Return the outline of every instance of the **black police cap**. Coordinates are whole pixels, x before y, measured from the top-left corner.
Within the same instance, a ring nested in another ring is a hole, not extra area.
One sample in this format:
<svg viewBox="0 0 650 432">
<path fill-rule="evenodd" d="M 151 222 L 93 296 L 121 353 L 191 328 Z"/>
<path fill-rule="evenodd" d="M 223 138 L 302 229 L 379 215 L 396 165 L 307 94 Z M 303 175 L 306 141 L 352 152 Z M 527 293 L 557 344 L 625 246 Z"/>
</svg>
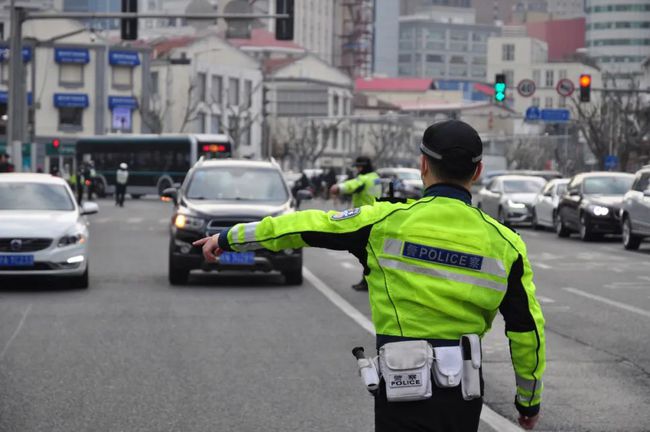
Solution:
<svg viewBox="0 0 650 432">
<path fill-rule="evenodd" d="M 358 156 L 355 160 L 354 166 L 361 166 L 363 167 L 371 165 L 371 161 L 369 157 L 365 156 Z"/>
<path fill-rule="evenodd" d="M 447 120 L 430 125 L 425 131 L 420 146 L 420 151 L 434 159 L 443 161 L 453 154 L 456 161 L 459 154 L 466 155 L 474 163 L 481 161 L 483 145 L 481 140 L 476 130 L 467 123 L 457 120 Z"/>
</svg>

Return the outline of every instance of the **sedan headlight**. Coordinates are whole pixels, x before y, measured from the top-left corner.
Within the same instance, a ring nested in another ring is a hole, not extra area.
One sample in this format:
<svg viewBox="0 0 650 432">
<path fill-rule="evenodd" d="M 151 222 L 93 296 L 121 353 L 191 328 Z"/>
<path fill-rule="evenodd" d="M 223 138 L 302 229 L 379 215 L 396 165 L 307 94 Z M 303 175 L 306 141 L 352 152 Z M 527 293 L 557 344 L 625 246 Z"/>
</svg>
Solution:
<svg viewBox="0 0 650 432">
<path fill-rule="evenodd" d="M 507 203 L 508 207 L 514 209 L 523 209 L 527 206 L 523 203 L 520 203 L 512 201 L 513 200 L 508 200 Z"/>
<path fill-rule="evenodd" d="M 63 247 L 72 246 L 72 245 L 85 243 L 86 239 L 84 235 L 82 233 L 78 233 L 76 234 L 68 235 L 64 236 L 60 239 L 58 243 L 58 247 Z"/>
<path fill-rule="evenodd" d="M 194 230 L 196 231 L 201 229 L 204 225 L 204 220 L 200 218 L 189 216 L 182 214 L 177 214 L 174 220 L 174 224 L 178 229 Z"/>
<path fill-rule="evenodd" d="M 589 208 L 592 213 L 596 216 L 604 216 L 608 215 L 610 210 L 606 207 L 597 205 L 590 205 Z"/>
</svg>

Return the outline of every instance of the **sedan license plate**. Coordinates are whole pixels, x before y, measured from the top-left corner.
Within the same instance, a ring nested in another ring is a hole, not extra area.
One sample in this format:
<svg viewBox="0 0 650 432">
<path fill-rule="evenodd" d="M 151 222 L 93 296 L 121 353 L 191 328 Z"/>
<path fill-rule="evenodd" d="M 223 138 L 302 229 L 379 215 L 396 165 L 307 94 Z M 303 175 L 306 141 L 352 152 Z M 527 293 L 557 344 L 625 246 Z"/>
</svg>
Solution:
<svg viewBox="0 0 650 432">
<path fill-rule="evenodd" d="M 223 252 L 219 258 L 219 263 L 225 265 L 245 265 L 249 266 L 254 265 L 255 261 L 255 252 Z"/>
<path fill-rule="evenodd" d="M 23 267 L 29 267 L 34 265 L 34 255 L 0 255 L 0 266 Z"/>
</svg>

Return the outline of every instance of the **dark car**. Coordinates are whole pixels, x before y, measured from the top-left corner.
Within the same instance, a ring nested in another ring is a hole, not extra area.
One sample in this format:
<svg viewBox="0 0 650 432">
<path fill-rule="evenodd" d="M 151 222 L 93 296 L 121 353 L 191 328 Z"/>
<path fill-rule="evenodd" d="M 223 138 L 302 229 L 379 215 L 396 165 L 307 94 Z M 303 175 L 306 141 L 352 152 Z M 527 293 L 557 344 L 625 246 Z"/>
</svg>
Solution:
<svg viewBox="0 0 650 432">
<path fill-rule="evenodd" d="M 377 170 L 377 174 L 383 179 L 390 181 L 387 185 L 392 181 L 393 187 L 393 196 L 400 198 L 409 198 L 418 199 L 422 197 L 424 188 L 419 169 L 409 168 L 381 168 Z M 388 196 L 388 191 L 383 194 Z"/>
<path fill-rule="evenodd" d="M 298 285 L 302 283 L 302 253 L 300 249 L 286 249 L 275 253 L 264 249 L 246 252 L 225 252 L 219 258 L 217 263 L 207 263 L 203 258 L 201 249 L 192 246 L 192 242 L 206 236 L 215 234 L 238 223 L 259 221 L 265 217 L 294 212 L 295 202 L 279 167 L 274 162 L 226 159 L 200 161 L 189 171 L 180 189 L 171 188 L 164 191 L 162 195 L 175 201 L 175 210 L 171 223 L 171 235 L 169 247 L 169 282 L 173 285 L 186 284 L 191 270 L 216 271 L 259 271 L 263 272 L 280 271 L 284 276 L 287 284 Z"/>
<path fill-rule="evenodd" d="M 575 175 L 570 181 L 565 192 L 558 205 L 556 231 L 559 237 L 567 237 L 572 232 L 578 232 L 582 240 L 588 241 L 606 234 L 621 234 L 620 210 L 625 193 L 629 190 L 635 178 L 633 174 L 609 172 L 592 172 Z"/>
<path fill-rule="evenodd" d="M 631 188 L 624 197 L 621 213 L 622 231 L 622 239 L 624 248 L 632 250 L 638 249 L 642 241 L 646 238 L 650 237 L 650 166 L 646 166 L 639 170 L 636 174 L 635 180 Z"/>
</svg>

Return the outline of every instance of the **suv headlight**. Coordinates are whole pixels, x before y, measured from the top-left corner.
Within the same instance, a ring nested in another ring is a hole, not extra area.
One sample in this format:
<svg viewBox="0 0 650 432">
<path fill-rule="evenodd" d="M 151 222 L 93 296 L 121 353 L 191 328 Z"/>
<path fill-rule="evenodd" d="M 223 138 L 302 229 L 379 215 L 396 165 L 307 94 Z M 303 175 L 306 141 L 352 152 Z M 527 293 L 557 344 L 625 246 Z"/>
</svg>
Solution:
<svg viewBox="0 0 650 432">
<path fill-rule="evenodd" d="M 204 225 L 204 220 L 200 218 L 189 216 L 182 214 L 177 214 L 174 219 L 174 224 L 177 228 L 181 229 L 192 230 L 200 230 Z"/>
<path fill-rule="evenodd" d="M 57 245 L 59 247 L 64 247 L 71 246 L 77 244 L 81 244 L 85 242 L 86 240 L 85 236 L 81 233 L 76 233 L 78 234 L 67 235 L 63 236 L 59 241 Z"/>
<path fill-rule="evenodd" d="M 589 208 L 592 213 L 596 216 L 605 216 L 609 214 L 609 208 L 603 206 L 597 205 L 590 205 Z"/>
<path fill-rule="evenodd" d="M 524 203 L 520 203 L 512 201 L 513 200 L 508 200 L 507 203 L 508 207 L 514 209 L 523 209 L 526 207 Z"/>
</svg>

